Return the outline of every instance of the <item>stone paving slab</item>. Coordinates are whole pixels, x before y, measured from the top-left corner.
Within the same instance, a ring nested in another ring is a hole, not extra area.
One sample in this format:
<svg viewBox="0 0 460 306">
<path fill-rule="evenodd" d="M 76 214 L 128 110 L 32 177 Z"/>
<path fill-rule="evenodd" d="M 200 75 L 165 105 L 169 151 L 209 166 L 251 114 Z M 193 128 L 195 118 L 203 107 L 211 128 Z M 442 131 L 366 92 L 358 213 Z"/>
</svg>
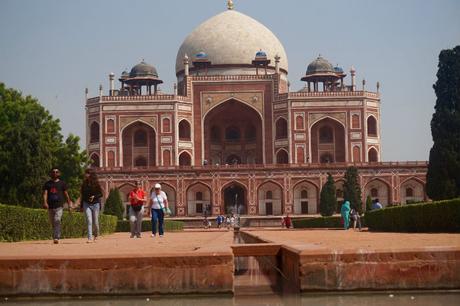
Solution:
<svg viewBox="0 0 460 306">
<path fill-rule="evenodd" d="M 231 244 L 233 244 L 233 232 L 229 231 L 220 231 L 204 232 L 193 231 L 195 232 L 177 232 L 165 233 L 165 237 L 159 237 L 151 238 L 148 232 L 143 233 L 142 238 L 129 238 L 129 233 L 117 233 L 101 237 L 94 243 L 86 244 L 87 238 L 63 239 L 56 246 L 51 240 L 41 241 L 31 241 L 11 243 L 0 243 L 0 260 L 11 259 L 43 259 L 64 258 L 68 259 L 83 258 L 115 258 L 135 256 L 137 257 L 162 256 L 178 256 L 203 252 L 212 253 L 220 252 L 225 253 L 231 253 Z"/>
<path fill-rule="evenodd" d="M 460 248 L 460 234 L 442 233 L 386 233 L 348 230 L 348 231 L 335 229 L 327 230 L 264 230 L 250 229 L 245 231 L 265 241 L 273 243 L 278 243 L 301 251 L 310 252 L 315 252 L 322 249 L 342 251 L 350 250 L 351 251 L 367 250 L 378 251 L 390 251 L 416 249 L 421 249 L 434 251 L 438 250 L 454 248 Z"/>
</svg>

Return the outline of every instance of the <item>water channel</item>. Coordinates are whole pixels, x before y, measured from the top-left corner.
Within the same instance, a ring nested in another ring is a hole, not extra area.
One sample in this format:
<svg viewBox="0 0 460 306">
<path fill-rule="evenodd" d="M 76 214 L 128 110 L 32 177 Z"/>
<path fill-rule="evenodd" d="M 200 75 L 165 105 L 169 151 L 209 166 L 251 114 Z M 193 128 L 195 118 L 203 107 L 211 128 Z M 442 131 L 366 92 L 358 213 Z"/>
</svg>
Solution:
<svg viewBox="0 0 460 306">
<path fill-rule="evenodd" d="M 0 305 L 23 306 L 78 306 L 147 306 L 211 306 L 215 305 L 222 306 L 304 306 L 308 305 L 315 306 L 409 306 L 456 306 L 460 305 L 460 291 L 429 291 L 427 292 L 375 292 L 344 294 L 336 294 L 332 293 L 324 294 L 305 294 L 293 296 L 266 295 L 254 296 L 240 296 L 233 297 L 229 295 L 219 296 L 200 296 L 158 297 L 112 297 L 60 299 L 23 299 L 17 300 L 13 299 L 5 300 L 2 298 Z"/>
</svg>

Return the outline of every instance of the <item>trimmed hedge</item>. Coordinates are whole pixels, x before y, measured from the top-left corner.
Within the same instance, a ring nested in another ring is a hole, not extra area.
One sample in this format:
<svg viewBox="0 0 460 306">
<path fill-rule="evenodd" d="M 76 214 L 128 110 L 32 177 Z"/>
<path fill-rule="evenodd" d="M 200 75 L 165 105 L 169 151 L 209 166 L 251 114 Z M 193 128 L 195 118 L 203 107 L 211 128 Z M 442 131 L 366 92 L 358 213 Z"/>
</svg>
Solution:
<svg viewBox="0 0 460 306">
<path fill-rule="evenodd" d="M 300 219 L 293 219 L 293 227 L 296 228 L 343 228 L 343 224 L 341 221 L 341 217 L 339 216 L 329 216 L 327 217 L 319 217 Z"/>
<path fill-rule="evenodd" d="M 177 231 L 182 231 L 183 229 L 183 222 L 179 221 L 167 220 L 166 218 L 164 225 L 164 230 L 168 232 Z M 117 221 L 116 232 L 130 232 L 130 225 L 128 220 Z M 151 231 L 152 227 L 151 220 L 143 220 L 142 223 L 142 231 Z"/>
<path fill-rule="evenodd" d="M 48 212 L 44 209 L 34 209 L 17 206 L 6 205 L 0 204 L 0 241 L 7 241 L 38 240 L 52 239 L 52 228 L 48 218 Z M 75 212 L 70 213 L 64 210 L 61 226 L 61 238 L 75 238 L 86 237 L 87 233 L 87 228 L 86 219 L 83 213 Z M 100 214 L 100 226 L 101 234 L 108 234 L 115 232 L 117 217 Z"/>
<path fill-rule="evenodd" d="M 402 232 L 460 232 L 460 198 L 456 199 L 419 204 L 414 204 L 387 208 L 366 212 L 366 223 L 370 230 L 377 231 Z"/>
</svg>

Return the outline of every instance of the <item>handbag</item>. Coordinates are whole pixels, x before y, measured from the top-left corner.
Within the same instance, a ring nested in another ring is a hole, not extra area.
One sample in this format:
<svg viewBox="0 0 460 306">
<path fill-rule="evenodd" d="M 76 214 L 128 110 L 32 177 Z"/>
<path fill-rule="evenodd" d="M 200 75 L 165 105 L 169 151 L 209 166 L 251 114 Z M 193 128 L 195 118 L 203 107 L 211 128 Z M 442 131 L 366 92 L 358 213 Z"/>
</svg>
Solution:
<svg viewBox="0 0 460 306">
<path fill-rule="evenodd" d="M 138 212 L 142 209 L 143 205 L 134 205 L 136 206 L 131 205 L 131 208 L 136 212 Z"/>
<path fill-rule="evenodd" d="M 156 195 L 157 200 L 160 207 L 163 211 L 165 213 L 168 215 L 171 215 L 172 213 L 170 209 L 168 208 L 170 207 L 166 207 L 166 208 L 161 204 L 163 203 L 159 201 L 158 195 Z"/>
</svg>

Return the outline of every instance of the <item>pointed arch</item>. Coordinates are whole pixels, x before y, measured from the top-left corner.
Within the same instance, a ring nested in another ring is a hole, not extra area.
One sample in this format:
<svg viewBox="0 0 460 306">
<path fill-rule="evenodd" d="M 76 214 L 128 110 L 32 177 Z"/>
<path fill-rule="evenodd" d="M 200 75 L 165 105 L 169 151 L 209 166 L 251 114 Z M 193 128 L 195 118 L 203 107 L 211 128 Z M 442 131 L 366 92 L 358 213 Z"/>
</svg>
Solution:
<svg viewBox="0 0 460 306">
<path fill-rule="evenodd" d="M 182 151 L 179 156 L 179 165 L 182 166 L 191 166 L 191 155 L 186 151 Z"/>
<path fill-rule="evenodd" d="M 289 156 L 288 152 L 284 149 L 279 149 L 276 153 L 276 163 L 279 164 L 288 164 L 289 162 Z"/>
<path fill-rule="evenodd" d="M 178 126 L 179 132 L 179 140 L 186 141 L 191 141 L 191 126 L 190 122 L 186 119 L 181 119 Z"/>
<path fill-rule="evenodd" d="M 90 143 L 98 143 L 100 140 L 100 126 L 98 122 L 97 121 L 93 121 L 90 125 Z"/>
<path fill-rule="evenodd" d="M 293 200 L 294 206 L 293 210 L 294 214 L 315 214 L 318 212 L 319 200 L 319 188 L 314 182 L 307 180 L 302 180 L 294 185 L 293 190 Z"/>
<path fill-rule="evenodd" d="M 263 182 L 257 187 L 258 201 L 258 211 L 259 215 L 280 215 L 284 214 L 283 191 L 283 186 L 277 182 L 273 180 L 268 180 Z"/>
<path fill-rule="evenodd" d="M 384 207 L 392 203 L 391 188 L 391 184 L 385 180 L 381 178 L 373 178 L 368 182 L 367 182 L 364 188 L 364 198 L 368 197 L 366 196 L 370 196 L 373 200 L 378 199 L 379 201 Z M 376 195 L 374 190 L 372 189 L 377 190 L 377 194 Z"/>
<path fill-rule="evenodd" d="M 280 116 L 282 117 L 277 118 L 275 122 L 276 130 L 276 139 L 286 139 L 288 136 L 288 125 L 287 121 L 284 117 Z"/>
</svg>

